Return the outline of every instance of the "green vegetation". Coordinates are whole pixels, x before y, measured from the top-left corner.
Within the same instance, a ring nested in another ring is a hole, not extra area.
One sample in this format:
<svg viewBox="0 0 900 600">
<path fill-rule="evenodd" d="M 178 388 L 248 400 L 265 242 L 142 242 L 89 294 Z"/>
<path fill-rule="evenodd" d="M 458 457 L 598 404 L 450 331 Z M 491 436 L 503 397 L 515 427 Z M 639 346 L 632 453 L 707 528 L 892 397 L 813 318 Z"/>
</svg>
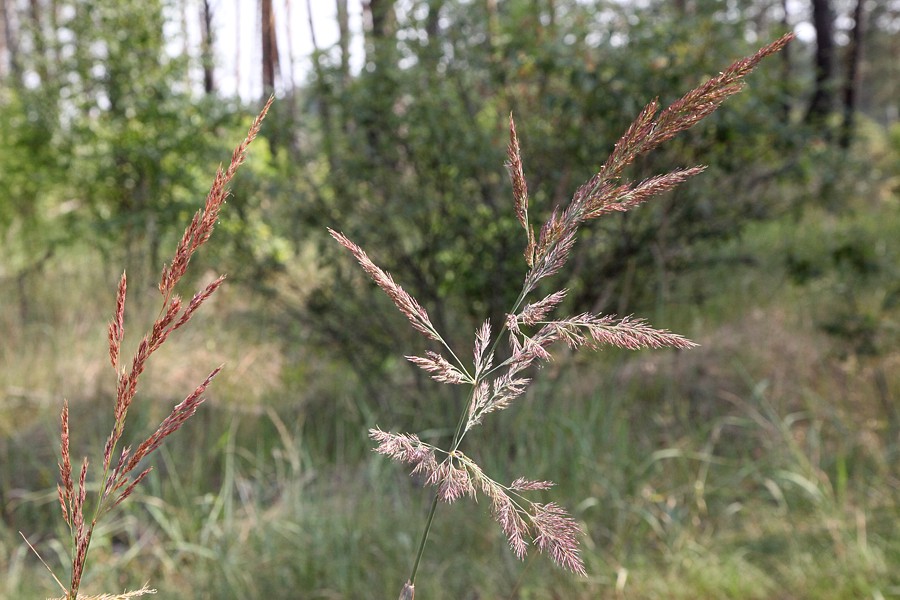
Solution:
<svg viewBox="0 0 900 600">
<path fill-rule="evenodd" d="M 454 506 L 438 515 L 431 535 L 443 551 L 426 554 L 418 594 L 431 598 L 498 597 L 615 597 L 617 585 L 632 597 L 801 598 L 887 597 L 900 592 L 898 510 L 896 419 L 889 411 L 897 391 L 896 352 L 856 356 L 842 339 L 825 334 L 810 309 L 841 302 L 840 295 L 794 282 L 786 265 L 787 246 L 819 255 L 834 242 L 814 231 L 868 232 L 872 241 L 899 239 L 892 207 L 875 205 L 864 212 L 803 218 L 811 234 L 803 241 L 784 237 L 784 229 L 799 230 L 796 222 L 761 224 L 719 253 L 722 260 L 750 253 L 759 263 L 704 273 L 706 299 L 675 314 L 670 321 L 702 345 L 686 354 L 601 355 L 557 360 L 520 404 L 509 409 L 511 418 L 489 423 L 491 437 L 503 440 L 504 457 L 486 453 L 482 465 L 493 472 L 546 474 L 559 484 L 552 494 L 563 498 L 589 534 L 583 542 L 588 580 L 573 579 L 536 557 L 519 564 L 486 512 Z M 173 338 L 157 365 L 143 403 L 134 405 L 135 431 L 146 430 L 205 366 L 227 362 L 208 405 L 183 433 L 172 436 L 148 484 L 98 532 L 89 589 L 131 589 L 149 581 L 166 597 L 291 597 L 291 589 L 311 598 L 393 596 L 418 542 L 409 525 L 424 518 L 428 502 L 389 461 L 370 454 L 365 425 L 386 426 L 334 366 L 309 360 L 310 387 L 284 380 L 271 339 L 275 333 L 247 321 L 242 296 L 226 286 L 206 316 L 200 314 L 186 338 Z M 15 533 L 29 531 L 47 560 L 66 564 L 52 538 L 63 539 L 56 497 L 57 395 L 69 398 L 83 450 L 103 446 L 112 383 L 90 379 L 90 373 L 106 370 L 103 287 L 115 282 L 82 268 L 90 250 L 80 249 L 72 265 L 68 298 L 77 297 L 82 309 L 60 301 L 56 311 L 63 326 L 48 336 L 46 325 L 10 326 L 14 339 L 34 339 L 33 351 L 15 353 L 9 340 L 3 346 L 3 383 L 9 408 L 3 411 L 3 465 L 5 525 L 0 538 L 5 597 L 44 597 L 55 592 L 52 582 Z M 867 302 L 880 297 L 881 279 L 855 290 Z M 899 263 L 900 249 L 889 243 L 879 261 L 885 268 Z M 879 318 L 882 335 L 896 334 L 897 313 Z M 331 411 L 317 409 L 323 397 L 332 402 Z M 178 357 L 193 352 L 187 367 Z M 877 382 L 881 369 L 888 388 Z"/>
<path fill-rule="evenodd" d="M 192 260 L 189 287 L 201 289 L 223 270 L 230 278 L 184 331 L 173 335 L 148 368 L 122 443 L 139 443 L 212 368 L 225 363 L 200 411 L 158 451 L 152 475 L 94 531 L 85 594 L 155 587 L 161 597 L 392 598 L 408 574 L 432 498 L 387 459 L 373 453 L 367 430 L 411 431 L 446 444 L 460 407 L 401 358 L 420 351 L 422 341 L 331 240 L 324 227 L 340 229 L 366 249 L 419 300 L 453 347 L 465 347 L 485 314 L 501 322 L 521 273 L 521 233 L 504 169 L 507 116 L 515 113 L 536 224 L 598 168 L 638 109 L 657 94 L 664 105 L 781 32 L 758 1 L 726 14 L 716 2 L 628 4 L 508 1 L 502 3 L 412 2 L 417 11 L 373 1 L 380 16 L 366 32 L 366 70 L 346 68 L 339 46 L 317 52 L 308 81 L 280 94 L 223 210 L 212 244 Z M 840 113 L 815 127 L 804 118 L 814 79 L 809 44 L 794 42 L 788 64 L 764 63 L 743 91 L 700 126 L 628 169 L 631 180 L 703 163 L 711 168 L 670 194 L 584 234 L 556 285 L 570 289 L 563 310 L 642 315 L 701 344 L 694 350 L 564 355 L 545 366 L 531 389 L 503 414 L 471 432 L 472 459 L 503 482 L 522 474 L 558 482 L 541 500 L 561 502 L 585 531 L 580 547 L 588 577 L 574 577 L 533 552 L 518 562 L 485 503 L 441 507 L 415 584 L 420 598 L 887 598 L 900 595 L 900 368 L 900 185 L 900 135 L 890 88 L 896 7 L 879 2 L 870 9 L 860 102 L 851 147 L 839 145 Z M 17 61 L 0 64 L 0 189 L 0 598 L 49 598 L 60 590 L 17 533 L 23 532 L 58 574 L 71 562 L 57 496 L 60 408 L 68 400 L 73 454 L 100 465 L 116 393 L 106 348 L 106 325 L 115 313 L 114 291 L 124 265 L 128 267 L 131 332 L 144 331 L 157 316 L 154 282 L 165 255 L 206 193 L 210 176 L 260 105 L 192 91 L 198 57 L 165 48 L 163 26 L 173 2 L 131 2 L 92 12 L 88 1 L 70 0 L 52 15 L 21 12 Z"/>
</svg>

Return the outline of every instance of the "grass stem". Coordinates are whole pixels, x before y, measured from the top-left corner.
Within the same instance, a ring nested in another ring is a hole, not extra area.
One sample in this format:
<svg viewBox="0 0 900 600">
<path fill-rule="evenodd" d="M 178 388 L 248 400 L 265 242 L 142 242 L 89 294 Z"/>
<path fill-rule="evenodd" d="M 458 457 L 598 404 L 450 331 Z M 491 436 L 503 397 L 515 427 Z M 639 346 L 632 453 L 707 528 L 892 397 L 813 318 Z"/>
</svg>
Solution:
<svg viewBox="0 0 900 600">
<path fill-rule="evenodd" d="M 435 492 L 425 527 L 422 535 L 414 564 L 409 580 L 410 584 L 414 585 L 417 572 L 424 551 L 428 536 L 435 514 L 438 501 L 438 494 Z"/>
</svg>

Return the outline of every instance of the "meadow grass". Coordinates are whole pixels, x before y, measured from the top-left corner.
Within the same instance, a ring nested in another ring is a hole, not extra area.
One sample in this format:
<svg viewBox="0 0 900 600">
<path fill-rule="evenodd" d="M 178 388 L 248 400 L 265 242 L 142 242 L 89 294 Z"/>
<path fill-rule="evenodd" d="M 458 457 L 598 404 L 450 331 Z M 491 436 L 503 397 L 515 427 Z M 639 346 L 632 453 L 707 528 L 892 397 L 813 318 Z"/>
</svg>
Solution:
<svg viewBox="0 0 900 600">
<path fill-rule="evenodd" d="M 580 360 L 576 369 L 562 364 L 553 381 L 541 382 L 490 432 L 505 439 L 503 456 L 492 451 L 478 457 L 487 469 L 552 471 L 575 516 L 592 533 L 583 543 L 589 579 L 572 579 L 540 559 L 529 559 L 524 568 L 504 547 L 502 533 L 491 528 L 489 515 L 454 504 L 433 526 L 443 549 L 422 559 L 430 577 L 420 582 L 418 593 L 434 598 L 576 598 L 617 597 L 617 588 L 628 597 L 837 598 L 896 594 L 900 580 L 890 566 L 900 560 L 897 525 L 896 444 L 883 437 L 882 425 L 847 410 L 867 400 L 864 377 L 835 370 L 828 337 L 790 321 L 799 317 L 789 312 L 767 328 L 753 315 L 692 333 L 702 344 L 703 356 L 605 356 Z M 219 407 L 194 424 L 193 435 L 170 437 L 155 474 L 98 536 L 92 587 L 125 589 L 150 581 L 165 596 L 235 598 L 258 596 L 290 597 L 293 589 L 310 598 L 365 597 L 395 593 L 396 578 L 405 576 L 403 558 L 416 549 L 415 532 L 408 531 L 409 516 L 428 512 L 427 499 L 411 493 L 415 485 L 382 460 L 369 456 L 364 435 L 349 443 L 341 463 L 319 451 L 310 437 L 327 425 L 294 413 L 249 415 Z M 41 597 L 53 591 L 41 569 L 7 527 L 2 536 L 5 597 Z M 783 339 L 771 339 L 778 329 L 791 332 L 799 351 L 785 356 Z M 56 510 L 53 489 L 48 484 L 43 505 L 51 516 Z M 824 393 L 844 387 L 857 390 L 852 397 Z M 98 422 L 89 443 L 103 441 L 103 430 Z M 546 393 L 558 410 L 545 412 Z M 471 562 L 473 551 L 486 560 Z M 790 307 L 774 297 L 774 306 Z"/>
<path fill-rule="evenodd" d="M 564 498 L 574 520 L 588 533 L 581 541 L 586 578 L 574 578 L 531 554 L 520 564 L 487 513 L 456 503 L 437 516 L 431 534 L 441 544 L 422 556 L 421 598 L 802 598 L 889 597 L 900 593 L 900 559 L 898 445 L 870 374 L 877 367 L 888 373 L 887 395 L 897 397 L 896 352 L 888 347 L 869 357 L 848 352 L 843 339 L 827 336 L 809 311 L 824 299 L 842 302 L 841 273 L 826 265 L 831 282 L 796 282 L 784 257 L 789 243 L 798 255 L 831 256 L 824 231 L 842 230 L 876 244 L 894 229 L 886 205 L 865 216 L 812 213 L 805 236 L 786 243 L 783 231 L 797 229 L 789 220 L 750 229 L 738 248 L 718 249 L 722 256 L 751 249 L 760 264 L 722 270 L 700 303 L 687 292 L 675 292 L 690 308 L 675 303 L 658 326 L 679 327 L 702 345 L 690 353 L 633 355 L 613 350 L 598 356 L 563 355 L 508 410 L 507 419 L 486 421 L 478 435 L 502 441 L 470 452 L 485 470 L 509 480 L 521 472 L 552 474 L 558 486 L 540 499 Z M 326 402 L 295 381 L 289 403 L 278 380 L 288 369 L 265 337 L 246 330 L 221 333 L 233 314 L 225 301 L 194 322 L 193 337 L 166 343 L 177 355 L 202 346 L 213 355 L 258 356 L 243 372 L 267 367 L 264 378 L 236 377 L 193 419 L 191 436 L 172 435 L 160 449 L 156 472 L 95 530 L 85 586 L 98 590 L 136 589 L 150 580 L 162 597 L 231 598 L 263 597 L 352 598 L 394 596 L 420 541 L 409 522 L 426 518 L 430 503 L 403 474 L 370 453 L 365 428 L 374 408 L 358 400 L 354 417 L 324 405 L 355 396 L 351 383 L 336 384 Z M 49 288 L 40 325 L 0 341 L 0 378 L 9 400 L 0 412 L 0 489 L 4 493 L 0 531 L 0 597 L 44 597 L 59 592 L 15 531 L 32 531 L 49 563 L 67 563 L 55 486 L 56 403 L 66 394 L 72 407 L 73 454 L 104 446 L 108 429 L 101 399 L 110 395 L 90 369 L 90 338 L 104 339 L 103 315 L 81 314 L 83 325 L 67 328 L 72 294 L 92 300 L 106 274 L 82 274 L 65 293 Z M 884 277 L 861 282 L 859 298 L 888 315 Z M 132 406 L 129 420 L 138 430 L 166 413 L 153 401 Z M 84 255 L 77 253 L 59 263 L 65 272 L 79 273 Z M 22 342 L 42 330 L 55 333 L 24 352 Z M 169 401 L 170 386 L 146 389 L 151 400 Z M 885 248 L 879 255 L 886 273 L 897 249 Z M 65 368 L 74 347 L 84 351 L 80 363 Z M 11 394 L 9 389 L 41 393 Z"/>
</svg>

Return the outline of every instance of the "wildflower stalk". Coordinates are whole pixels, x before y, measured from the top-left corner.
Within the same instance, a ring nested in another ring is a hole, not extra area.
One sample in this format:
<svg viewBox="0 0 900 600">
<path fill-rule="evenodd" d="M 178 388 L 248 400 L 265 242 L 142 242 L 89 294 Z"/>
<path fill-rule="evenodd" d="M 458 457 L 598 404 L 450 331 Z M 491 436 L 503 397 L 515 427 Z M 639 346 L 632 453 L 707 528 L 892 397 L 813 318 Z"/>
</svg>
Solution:
<svg viewBox="0 0 900 600">
<path fill-rule="evenodd" d="M 525 492 L 550 489 L 554 483 L 518 478 L 507 486 L 494 480 L 460 450 L 464 437 L 490 413 L 505 409 L 526 390 L 531 380 L 520 375 L 536 363 L 553 359 L 548 348 L 561 341 L 573 349 L 584 347 L 595 349 L 609 345 L 626 349 L 657 348 L 689 349 L 697 345 L 680 335 L 653 328 L 641 319 L 586 313 L 555 319 L 550 316 L 565 297 L 567 290 L 559 290 L 537 301 L 524 303 L 541 281 L 558 272 L 569 258 L 580 225 L 606 214 L 631 210 L 650 198 L 671 189 L 705 170 L 702 166 L 676 170 L 637 182 L 622 181 L 622 172 L 634 160 L 715 111 L 725 99 L 741 90 L 743 78 L 764 58 L 784 47 L 794 36 L 786 35 L 753 55 L 737 61 L 663 110 L 655 99 L 640 112 L 596 174 L 578 189 L 565 209 L 553 212 L 535 236 L 529 220 L 527 188 L 517 132 L 511 114 L 507 169 L 511 178 L 516 216 L 526 233 L 524 256 L 528 269 L 518 296 L 496 336 L 491 335 L 491 321 L 487 321 L 476 331 L 471 372 L 432 324 L 425 309 L 388 274 L 375 265 L 365 252 L 341 233 L 328 229 L 336 241 L 346 248 L 421 334 L 444 348 L 451 360 L 429 350 L 424 357 L 406 357 L 441 383 L 472 385 L 447 451 L 422 441 L 416 435 L 371 429 L 370 436 L 378 444 L 375 451 L 412 466 L 412 473 L 424 475 L 426 484 L 436 487 L 409 578 L 400 593 L 401 600 L 414 599 L 415 581 L 439 501 L 451 503 L 465 495 L 475 498 L 479 491 L 491 500 L 491 511 L 517 557 L 523 559 L 530 544 L 547 554 L 560 566 L 582 576 L 587 574 L 577 546 L 582 527 L 560 506 L 552 502 L 544 504 L 527 499 Z M 510 345 L 509 357 L 494 366 L 494 353 L 504 338 Z"/>
</svg>

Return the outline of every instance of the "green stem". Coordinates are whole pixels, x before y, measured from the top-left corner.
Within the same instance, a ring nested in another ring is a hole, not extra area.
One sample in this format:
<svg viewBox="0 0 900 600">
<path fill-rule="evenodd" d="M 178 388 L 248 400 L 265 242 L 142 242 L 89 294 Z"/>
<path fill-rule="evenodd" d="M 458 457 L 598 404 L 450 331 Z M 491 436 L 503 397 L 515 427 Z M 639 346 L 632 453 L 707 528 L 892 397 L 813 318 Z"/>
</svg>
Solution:
<svg viewBox="0 0 900 600">
<path fill-rule="evenodd" d="M 422 555 L 423 555 L 428 536 L 433 520 L 438 502 L 438 495 L 435 493 L 422 537 L 419 546 L 416 558 L 409 581 L 411 585 L 415 583 L 415 579 Z"/>
<path fill-rule="evenodd" d="M 469 412 L 469 405 L 474 401 L 475 391 L 482 380 L 499 368 L 499 366 L 484 373 L 481 373 L 477 379 L 473 381 L 473 392 L 464 408 L 457 426 L 450 452 L 456 451 L 465 436 L 466 430 L 464 429 Z M 499 344 L 503 335 L 508 330 L 505 321 L 503 325 L 486 354 L 488 357 L 495 352 L 496 348 Z M 509 314 L 515 314 L 518 310 L 528 293 L 523 287 Z"/>
<path fill-rule="evenodd" d="M 429 533 L 432 525 L 438 502 L 438 495 L 435 493 L 429 512 L 426 523 L 419 545 L 416 557 L 409 580 L 410 584 L 414 585 L 415 579 L 426 544 Z M 475 391 L 479 383 L 477 378 L 473 382 L 473 389 L 468 401 L 465 405 L 456 428 L 451 448 L 451 454 L 457 450 L 465 433 L 464 428 L 469 409 L 469 404 L 474 401 Z M 528 293 L 523 289 L 513 306 L 512 313 L 516 312 Z M 496 337 L 487 354 L 494 352 L 506 327 L 504 323 L 503 329 Z M 438 335 L 438 338 L 449 351 L 458 364 L 463 368 L 463 372 L 466 372 L 462 363 L 448 345 Z"/>
<path fill-rule="evenodd" d="M 418 568 L 422 557 L 433 520 L 438 502 L 438 495 L 435 493 L 430 509 L 426 524 L 419 545 L 414 565 L 409 580 L 410 584 L 414 584 Z M 468 402 L 462 414 L 462 415 L 453 440 L 451 452 L 455 451 L 461 440 L 461 435 L 462 427 L 468 411 Z M 469 399 L 469 403 L 473 401 L 474 397 L 474 389 Z"/>
</svg>

